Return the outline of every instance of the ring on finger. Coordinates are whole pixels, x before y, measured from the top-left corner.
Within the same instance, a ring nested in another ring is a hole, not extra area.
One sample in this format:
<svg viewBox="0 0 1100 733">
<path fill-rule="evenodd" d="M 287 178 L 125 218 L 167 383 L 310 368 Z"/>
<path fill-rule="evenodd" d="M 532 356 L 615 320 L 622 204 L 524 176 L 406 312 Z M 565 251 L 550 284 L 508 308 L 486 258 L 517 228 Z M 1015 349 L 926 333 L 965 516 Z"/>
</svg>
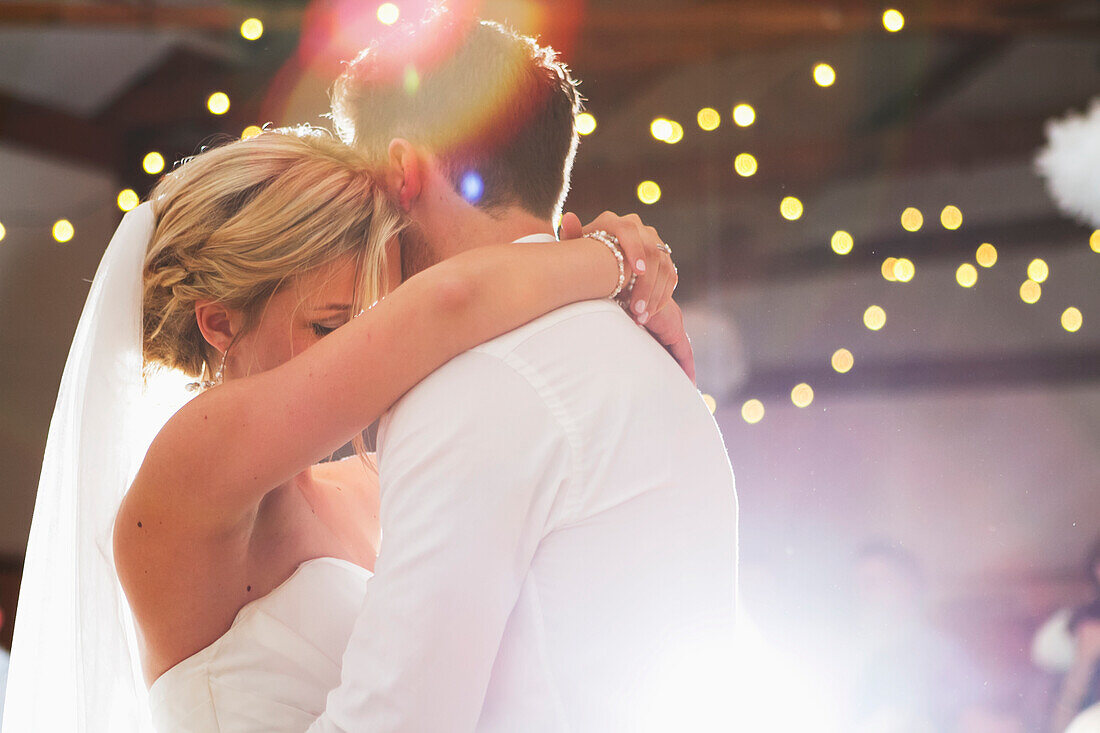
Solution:
<svg viewBox="0 0 1100 733">
<path fill-rule="evenodd" d="M 670 246 L 665 243 L 661 242 L 657 244 L 657 249 L 664 252 L 669 255 L 673 254 Z"/>
</svg>

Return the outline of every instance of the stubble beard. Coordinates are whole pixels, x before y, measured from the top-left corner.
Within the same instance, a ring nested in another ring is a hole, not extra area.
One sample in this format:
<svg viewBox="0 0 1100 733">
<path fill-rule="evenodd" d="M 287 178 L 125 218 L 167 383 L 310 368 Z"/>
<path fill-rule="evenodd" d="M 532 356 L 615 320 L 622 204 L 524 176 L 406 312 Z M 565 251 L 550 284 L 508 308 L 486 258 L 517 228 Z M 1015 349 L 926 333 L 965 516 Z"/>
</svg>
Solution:
<svg viewBox="0 0 1100 733">
<path fill-rule="evenodd" d="M 421 271 L 435 264 L 438 260 L 426 237 L 422 228 L 417 223 L 410 223 L 399 235 L 401 258 L 402 281 L 406 280 Z"/>
</svg>

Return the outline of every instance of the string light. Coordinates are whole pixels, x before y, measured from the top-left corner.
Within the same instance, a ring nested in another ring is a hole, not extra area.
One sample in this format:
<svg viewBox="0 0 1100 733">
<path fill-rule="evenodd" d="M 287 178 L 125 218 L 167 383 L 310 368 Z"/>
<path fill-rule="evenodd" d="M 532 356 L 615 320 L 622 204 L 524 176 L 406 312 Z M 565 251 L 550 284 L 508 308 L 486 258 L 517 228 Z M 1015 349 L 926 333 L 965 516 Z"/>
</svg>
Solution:
<svg viewBox="0 0 1100 733">
<path fill-rule="evenodd" d="M 143 159 L 142 167 L 145 172 L 151 175 L 155 175 L 160 173 L 164 170 L 165 164 L 165 159 L 160 153 L 155 151 L 147 154 Z"/>
<path fill-rule="evenodd" d="M 942 209 L 940 218 L 942 226 L 946 229 L 951 230 L 957 230 L 962 225 L 963 217 L 961 210 L 956 206 L 952 205 L 948 205 Z"/>
<path fill-rule="evenodd" d="M 702 394 L 702 398 L 709 411 L 713 415 L 716 411 L 717 403 L 714 397 L 708 394 Z"/>
<path fill-rule="evenodd" d="M 847 348 L 840 348 L 835 351 L 831 358 L 831 364 L 833 369 L 837 372 L 843 374 L 848 372 L 854 367 L 854 356 Z"/>
<path fill-rule="evenodd" d="M 55 240 L 60 243 L 68 243 L 74 236 L 75 230 L 71 222 L 66 219 L 60 219 L 52 226 L 52 235 Z"/>
<path fill-rule="evenodd" d="M 971 263 L 963 263 L 957 268 L 955 277 L 957 282 L 961 287 L 970 288 L 976 284 L 978 277 L 978 271 Z"/>
<path fill-rule="evenodd" d="M 750 105 L 746 103 L 739 103 L 733 109 L 732 115 L 735 124 L 741 127 L 747 127 L 753 124 L 756 116 L 754 108 Z"/>
<path fill-rule="evenodd" d="M 791 392 L 791 399 L 795 407 L 804 408 L 810 405 L 814 398 L 814 392 L 810 385 L 806 383 L 800 383 L 793 388 Z"/>
<path fill-rule="evenodd" d="M 211 94 L 207 101 L 207 108 L 212 114 L 219 115 L 225 114 L 230 109 L 230 100 L 227 94 L 219 91 Z"/>
<path fill-rule="evenodd" d="M 900 219 L 903 229 L 910 232 L 915 232 L 920 230 L 923 225 L 923 216 L 919 209 L 912 207 L 907 207 L 902 213 Z"/>
<path fill-rule="evenodd" d="M 637 188 L 637 197 L 643 203 L 649 205 L 656 203 L 660 199 L 661 193 L 659 185 L 653 181 L 648 180 L 640 183 Z"/>
<path fill-rule="evenodd" d="M 881 330 L 886 325 L 886 314 L 883 308 L 877 305 L 872 305 L 866 309 L 863 318 L 864 325 L 869 329 L 873 331 Z"/>
<path fill-rule="evenodd" d="M 846 255 L 852 251 L 854 244 L 854 240 L 851 234 L 843 230 L 838 230 L 832 236 L 830 243 L 832 250 L 839 255 Z"/>
<path fill-rule="evenodd" d="M 667 141 L 673 134 L 673 129 L 672 122 L 665 118 L 656 118 L 651 122 L 650 129 L 651 134 L 656 140 L 663 141 Z"/>
<path fill-rule="evenodd" d="M 243 38 L 250 41 L 258 40 L 263 35 L 264 29 L 263 23 L 260 19 L 252 17 L 243 21 L 240 27 L 240 33 Z"/>
<path fill-rule="evenodd" d="M 836 73 L 832 66 L 826 63 L 818 63 L 813 70 L 813 77 L 815 82 L 822 87 L 828 87 L 834 84 L 836 80 Z"/>
<path fill-rule="evenodd" d="M 377 10 L 377 17 L 380 22 L 385 25 L 393 25 L 400 18 L 400 11 L 397 5 L 387 2 L 379 6 Z"/>
<path fill-rule="evenodd" d="M 140 199 L 137 193 L 132 189 L 127 188 L 120 191 L 117 197 L 117 204 L 120 210 L 124 212 L 128 212 L 134 209 L 140 203 Z"/>
<path fill-rule="evenodd" d="M 734 168 L 737 174 L 743 177 L 748 177 L 754 175 L 757 171 L 758 166 L 757 161 L 754 156 L 748 153 L 742 153 L 737 155 L 734 161 Z"/>
<path fill-rule="evenodd" d="M 255 125 L 248 125 L 242 132 L 241 139 L 244 140 L 260 135 L 263 131 L 262 127 Z"/>
<path fill-rule="evenodd" d="M 895 268 L 897 261 L 897 259 L 893 257 L 888 257 L 883 262 L 881 269 L 881 274 L 887 281 L 896 282 Z"/>
<path fill-rule="evenodd" d="M 883 25 L 886 30 L 893 33 L 899 31 L 904 27 L 905 19 L 902 13 L 895 9 L 889 9 L 883 12 L 882 21 Z"/>
<path fill-rule="evenodd" d="M 1029 279 L 1041 284 L 1046 281 L 1049 275 L 1049 268 L 1046 262 L 1042 259 L 1036 258 L 1029 263 L 1027 270 Z"/>
<path fill-rule="evenodd" d="M 1078 308 L 1070 306 L 1061 314 L 1061 324 L 1064 329 L 1069 332 L 1075 332 L 1079 330 L 1083 324 L 1083 317 L 1081 312 Z"/>
<path fill-rule="evenodd" d="M 663 141 L 669 144 L 674 144 L 679 142 L 683 138 L 684 132 L 682 125 L 675 121 L 670 121 L 671 129 L 670 135 Z"/>
<path fill-rule="evenodd" d="M 577 116 L 576 121 L 576 129 L 580 135 L 588 135 L 595 131 L 597 124 L 596 118 L 590 113 L 584 112 Z"/>
<path fill-rule="evenodd" d="M 741 409 L 742 418 L 749 424 L 757 424 L 762 420 L 765 414 L 765 409 L 763 403 L 758 399 L 750 399 L 744 403 Z"/>
<path fill-rule="evenodd" d="M 897 281 L 905 283 L 910 282 L 915 275 L 915 266 L 913 262 L 906 258 L 898 258 L 894 265 L 894 275 Z"/>
<path fill-rule="evenodd" d="M 1091 234 L 1089 243 L 1090 249 L 1094 252 L 1100 253 L 1100 229 L 1097 229 Z"/>
<path fill-rule="evenodd" d="M 1021 285 L 1019 291 L 1020 296 L 1023 301 L 1028 304 L 1034 304 L 1041 298 L 1041 288 L 1040 284 L 1031 279 L 1027 279 Z"/>
<path fill-rule="evenodd" d="M 998 255 L 996 248 L 991 243 L 982 243 L 978 248 L 976 252 L 976 260 L 979 265 L 985 268 L 992 268 L 997 261 Z"/>
<path fill-rule="evenodd" d="M 800 200 L 793 196 L 787 196 L 782 199 L 780 205 L 780 213 L 786 219 L 792 221 L 799 219 L 803 213 L 803 206 Z"/>
<path fill-rule="evenodd" d="M 700 128 L 705 131 L 712 131 L 718 128 L 721 122 L 721 117 L 717 110 L 708 106 L 699 110 L 697 114 L 697 122 Z"/>
</svg>

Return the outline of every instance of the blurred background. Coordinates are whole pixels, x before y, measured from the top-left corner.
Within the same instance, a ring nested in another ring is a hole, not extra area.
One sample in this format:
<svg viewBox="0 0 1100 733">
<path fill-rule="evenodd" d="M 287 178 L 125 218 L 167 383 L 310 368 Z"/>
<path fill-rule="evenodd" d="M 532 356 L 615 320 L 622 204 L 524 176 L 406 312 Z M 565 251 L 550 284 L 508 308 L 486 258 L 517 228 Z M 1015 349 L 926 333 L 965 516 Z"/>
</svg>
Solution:
<svg viewBox="0 0 1100 733">
<path fill-rule="evenodd" d="M 711 399 L 735 469 L 741 505 L 742 598 L 747 630 L 742 700 L 747 730 L 996 731 L 1057 730 L 1098 695 L 1095 674 L 1078 696 L 1070 682 L 1100 645 L 1081 646 L 1100 615 L 1080 611 L 1100 588 L 1099 558 L 1088 554 L 1100 524 L 1100 232 L 1060 213 L 1034 163 L 1048 120 L 1086 111 L 1100 91 L 1100 4 L 1057 0 L 745 1 L 487 0 L 456 3 L 540 37 L 568 59 L 589 102 L 567 208 L 589 219 L 604 210 L 636 211 L 671 243 L 682 276 L 679 294 L 697 351 L 700 387 Z M 8 611 L 0 642 L 7 646 L 45 438 L 66 352 L 99 257 L 119 220 L 175 162 L 221 140 L 254 134 L 262 124 L 326 123 L 327 89 L 341 67 L 383 27 L 421 16 L 427 2 L 146 0 L 0 1 L 0 606 Z"/>
</svg>

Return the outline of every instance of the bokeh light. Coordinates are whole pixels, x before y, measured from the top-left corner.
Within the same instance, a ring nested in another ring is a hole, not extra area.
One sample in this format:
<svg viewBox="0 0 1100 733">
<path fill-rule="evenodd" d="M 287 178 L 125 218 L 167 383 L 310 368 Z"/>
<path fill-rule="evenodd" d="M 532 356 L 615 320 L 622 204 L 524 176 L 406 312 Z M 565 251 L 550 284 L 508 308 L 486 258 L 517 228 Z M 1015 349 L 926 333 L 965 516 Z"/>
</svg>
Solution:
<svg viewBox="0 0 1100 733">
<path fill-rule="evenodd" d="M 240 33 L 243 38 L 250 41 L 255 41 L 262 37 L 264 31 L 264 27 L 262 21 L 254 16 L 243 21 L 240 27 Z"/>
<path fill-rule="evenodd" d="M 875 331 L 881 330 L 886 325 L 886 314 L 883 308 L 877 305 L 872 305 L 865 310 L 863 318 L 864 325 L 869 329 Z"/>
<path fill-rule="evenodd" d="M 75 235 L 75 230 L 71 222 L 66 219 L 60 219 L 52 226 L 52 235 L 55 240 L 60 243 L 65 243 L 70 241 Z"/>
<path fill-rule="evenodd" d="M 854 367 L 854 357 L 850 350 L 843 348 L 835 350 L 831 358 L 831 364 L 833 369 L 837 372 L 843 374 L 848 372 Z"/>
<path fill-rule="evenodd" d="M 793 221 L 799 219 L 803 213 L 803 206 L 800 200 L 793 196 L 786 196 L 781 200 L 780 207 L 780 213 L 785 219 Z"/>
<path fill-rule="evenodd" d="M 734 168 L 737 174 L 743 177 L 748 177 L 754 175 L 757 171 L 758 166 L 757 161 L 754 156 L 748 153 L 741 153 L 735 157 L 734 164 Z"/>
<path fill-rule="evenodd" d="M 832 66 L 826 63 L 818 63 L 813 70 L 813 76 L 815 83 L 822 87 L 828 87 L 835 83 L 836 79 L 836 73 Z"/>
<path fill-rule="evenodd" d="M 885 29 L 890 32 L 899 32 L 904 26 L 905 20 L 903 14 L 899 11 L 895 9 L 888 9 L 883 13 L 882 22 Z"/>
<path fill-rule="evenodd" d="M 831 236 L 830 245 L 833 251 L 840 255 L 846 255 L 852 251 L 854 244 L 854 240 L 851 234 L 843 230 L 838 230 Z"/>
<path fill-rule="evenodd" d="M 976 284 L 978 277 L 978 271 L 971 263 L 963 263 L 957 268 L 955 276 L 957 283 L 964 288 L 971 288 Z"/>
<path fill-rule="evenodd" d="M 397 22 L 400 16 L 400 11 L 397 5 L 393 3 L 384 3 L 377 8 L 377 17 L 380 22 L 385 25 L 392 25 Z"/>
<path fill-rule="evenodd" d="M 588 135 L 595 131 L 597 124 L 596 118 L 591 113 L 585 112 L 578 115 L 576 119 L 576 129 L 580 135 Z"/>
<path fill-rule="evenodd" d="M 207 108 L 212 114 L 219 115 L 225 114 L 230 109 L 230 100 L 227 94 L 219 91 L 211 94 L 207 101 Z"/>
<path fill-rule="evenodd" d="M 155 151 L 147 154 L 143 159 L 142 167 L 145 172 L 151 175 L 155 175 L 161 173 L 165 167 L 165 159 L 160 153 Z"/>
<path fill-rule="evenodd" d="M 712 415 L 716 412 L 717 407 L 717 403 L 715 398 L 708 394 L 703 393 L 701 396 L 705 404 Z"/>
<path fill-rule="evenodd" d="M 675 121 L 670 121 L 671 130 L 669 136 L 663 140 L 669 144 L 675 144 L 682 140 L 684 135 L 684 130 L 681 124 Z"/>
<path fill-rule="evenodd" d="M 117 197 L 117 204 L 120 210 L 124 212 L 129 212 L 138 206 L 140 199 L 137 193 L 132 189 L 127 188 L 120 191 Z"/>
<path fill-rule="evenodd" d="M 655 181 L 647 180 L 640 183 L 637 188 L 637 198 L 644 204 L 650 205 L 655 203 L 660 199 L 661 193 L 659 186 Z"/>
<path fill-rule="evenodd" d="M 891 282 L 896 282 L 895 267 L 898 259 L 893 257 L 888 257 L 883 262 L 881 266 L 881 273 L 884 279 Z"/>
<path fill-rule="evenodd" d="M 976 260 L 979 265 L 985 268 L 990 268 L 994 266 L 997 261 L 998 255 L 995 246 L 989 243 L 982 243 L 978 248 L 976 252 Z"/>
<path fill-rule="evenodd" d="M 1064 329 L 1069 332 L 1075 332 L 1079 330 L 1083 324 L 1083 317 L 1081 312 L 1078 308 L 1070 306 L 1061 314 L 1061 324 Z"/>
<path fill-rule="evenodd" d="M 796 407 L 803 408 L 807 407 L 812 403 L 814 396 L 813 390 L 809 384 L 805 383 L 800 383 L 793 388 L 791 392 L 791 400 Z"/>
<path fill-rule="evenodd" d="M 260 126 L 254 125 L 248 125 L 242 132 L 241 139 L 243 140 L 258 136 L 264 131 Z"/>
<path fill-rule="evenodd" d="M 1094 252 L 1100 253 L 1100 229 L 1093 231 L 1090 237 L 1089 243 L 1090 249 Z"/>
<path fill-rule="evenodd" d="M 907 258 L 898 258 L 894 265 L 894 276 L 897 281 L 905 283 L 910 282 L 915 275 L 915 266 L 913 262 Z"/>
<path fill-rule="evenodd" d="M 0 225 L 0 241 L 2 241 L 6 235 L 6 230 L 3 224 L 1 222 Z"/>
<path fill-rule="evenodd" d="M 741 409 L 742 418 L 749 424 L 755 424 L 760 422 L 763 418 L 765 414 L 765 409 L 763 403 L 758 399 L 750 399 L 744 403 Z"/>
<path fill-rule="evenodd" d="M 739 103 L 733 109 L 732 113 L 735 124 L 741 127 L 747 127 L 753 124 L 755 120 L 755 111 L 753 107 L 746 103 Z"/>
<path fill-rule="evenodd" d="M 468 171 L 463 176 L 460 182 L 460 186 L 462 194 L 465 200 L 472 204 L 478 203 L 481 199 L 484 193 L 484 182 L 480 175 L 475 171 Z"/>
<path fill-rule="evenodd" d="M 944 228 L 950 230 L 957 230 L 962 225 L 963 217 L 961 210 L 957 206 L 949 205 L 942 209 L 940 217 L 941 223 Z"/>
<path fill-rule="evenodd" d="M 697 114 L 697 122 L 700 128 L 705 131 L 712 131 L 718 128 L 721 122 L 721 116 L 715 108 L 706 107 L 699 110 Z"/>
<path fill-rule="evenodd" d="M 923 216 L 919 209 L 912 207 L 907 207 L 902 213 L 900 219 L 902 227 L 907 231 L 912 232 L 919 231 L 923 225 Z"/>
<path fill-rule="evenodd" d="M 1049 275 L 1049 268 L 1046 262 L 1040 258 L 1036 258 L 1029 263 L 1027 270 L 1028 277 L 1037 283 L 1041 283 L 1045 282 Z"/>
<path fill-rule="evenodd" d="M 1023 301 L 1028 304 L 1034 304 L 1040 299 L 1042 290 L 1040 284 L 1031 279 L 1027 279 L 1021 285 L 1019 291 L 1020 296 Z"/>
<path fill-rule="evenodd" d="M 672 136 L 673 132 L 672 122 L 665 118 L 656 118 L 651 122 L 650 129 L 651 135 L 657 140 L 662 141 L 666 141 Z"/>
</svg>

